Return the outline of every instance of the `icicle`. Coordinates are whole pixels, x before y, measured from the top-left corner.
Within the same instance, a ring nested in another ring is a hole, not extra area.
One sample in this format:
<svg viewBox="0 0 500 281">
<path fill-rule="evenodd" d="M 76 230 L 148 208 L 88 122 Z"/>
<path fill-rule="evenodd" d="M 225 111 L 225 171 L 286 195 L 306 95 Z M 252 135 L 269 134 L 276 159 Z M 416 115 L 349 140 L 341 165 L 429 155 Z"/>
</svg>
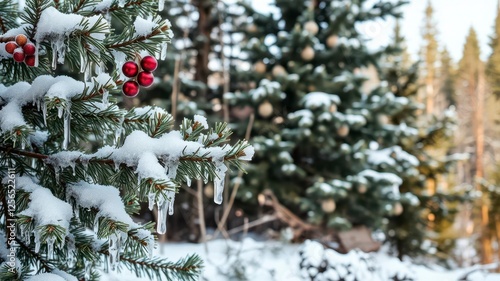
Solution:
<svg viewBox="0 0 500 281">
<path fill-rule="evenodd" d="M 45 102 L 43 100 L 42 102 L 42 111 L 44 123 L 45 126 L 47 126 L 47 106 Z"/>
<path fill-rule="evenodd" d="M 34 101 L 37 107 L 37 111 L 40 111 L 41 107 L 41 99 L 36 99 L 38 100 Z"/>
<path fill-rule="evenodd" d="M 60 167 L 54 167 L 54 173 L 56 181 L 57 182 L 59 182 L 60 171 Z"/>
<path fill-rule="evenodd" d="M 162 42 L 160 46 L 160 60 L 165 60 L 167 55 L 167 48 L 168 44 L 166 42 Z"/>
<path fill-rule="evenodd" d="M 107 90 L 103 90 L 102 101 L 102 102 L 105 108 L 106 106 L 106 109 L 109 105 L 109 101 L 108 96 L 109 98 L 109 92 Z"/>
<path fill-rule="evenodd" d="M 36 49 L 35 52 L 35 62 L 34 67 L 38 67 L 39 65 L 39 60 L 38 56 L 39 50 L 39 44 L 38 40 L 35 44 Z"/>
<path fill-rule="evenodd" d="M 97 76 L 104 72 L 104 65 L 101 63 L 97 64 L 95 64 L 94 68 L 94 72 L 96 76 Z"/>
<path fill-rule="evenodd" d="M 26 144 L 23 140 L 21 143 L 21 149 L 24 150 L 26 146 Z"/>
<path fill-rule="evenodd" d="M 163 11 L 164 7 L 164 4 L 165 0 L 159 0 L 158 5 L 158 11 Z"/>
<path fill-rule="evenodd" d="M 87 67 L 87 62 L 86 57 L 85 55 L 80 57 L 80 73 L 84 73 L 85 72 Z"/>
<path fill-rule="evenodd" d="M 214 190 L 215 188 L 214 197 L 214 202 L 217 204 L 221 204 L 223 200 L 223 192 L 224 188 L 225 174 L 227 170 L 227 168 L 223 162 L 221 161 L 220 161 L 216 163 L 216 177 L 214 180 Z"/>
<path fill-rule="evenodd" d="M 155 193 L 151 192 L 148 195 L 148 207 L 150 211 L 152 211 L 154 207 L 155 201 Z"/>
<path fill-rule="evenodd" d="M 190 179 L 187 175 L 186 178 L 186 182 L 187 186 L 189 186 L 190 187 L 192 183 L 191 178 Z"/>
<path fill-rule="evenodd" d="M 118 143 L 118 142 L 121 136 L 123 129 L 122 125 L 124 121 L 124 117 L 123 115 L 120 119 L 119 123 L 115 131 L 115 143 L 119 144 Z"/>
<path fill-rule="evenodd" d="M 168 204 L 167 200 L 161 196 L 160 195 L 157 202 L 158 210 L 157 233 L 160 234 L 165 234 L 167 229 L 166 222 Z"/>
<path fill-rule="evenodd" d="M 54 246 L 55 238 L 54 236 L 50 236 L 46 238 L 47 246 L 47 258 L 51 260 L 52 258 L 53 260 Z"/>
<path fill-rule="evenodd" d="M 57 67 L 57 52 L 56 47 L 54 43 L 51 44 L 52 52 L 52 65 L 51 65 L 53 70 L 55 70 Z"/>
<path fill-rule="evenodd" d="M 170 179 L 174 180 L 176 177 L 177 171 L 179 164 L 179 160 L 177 159 L 175 160 L 170 160 L 168 161 L 166 167 L 165 165 L 167 175 Z"/>
<path fill-rule="evenodd" d="M 118 161 L 114 161 L 114 168 L 116 173 L 118 171 L 120 167 L 120 163 Z"/>
<path fill-rule="evenodd" d="M 64 133 L 63 146 L 63 150 L 66 150 L 70 141 L 70 124 L 71 116 L 70 107 L 68 103 L 68 106 L 64 112 Z M 73 175 L 74 173 L 74 165 L 73 168 Z"/>
<path fill-rule="evenodd" d="M 69 268 L 73 268 L 75 266 L 76 260 L 75 255 L 74 257 L 73 251 L 69 250 L 68 249 L 66 259 L 66 263 L 68 267 Z"/>
<path fill-rule="evenodd" d="M 114 271 L 119 261 L 120 249 L 120 239 L 116 233 L 109 235 L 109 252 L 108 261 L 112 271 Z"/>
<path fill-rule="evenodd" d="M 87 170 L 89 165 L 89 159 L 85 157 L 81 157 L 83 158 L 80 158 L 82 166 L 83 164 L 84 170 Z"/>
<path fill-rule="evenodd" d="M 77 206 L 76 209 L 75 207 L 73 214 L 74 212 L 74 218 L 78 221 L 76 222 L 80 222 L 79 209 Z"/>
<path fill-rule="evenodd" d="M 169 199 L 168 206 L 168 213 L 169 215 L 173 215 L 174 213 L 174 208 L 175 192 L 171 191 L 168 191 L 167 194 L 167 198 Z"/>
<path fill-rule="evenodd" d="M 58 118 L 62 118 L 64 112 L 64 108 L 61 106 L 59 106 L 57 107 L 58 111 Z"/>
<path fill-rule="evenodd" d="M 147 247 L 148 255 L 150 259 L 153 258 L 154 245 L 155 245 L 154 237 L 151 234 L 148 238 Z"/>
<path fill-rule="evenodd" d="M 84 70 L 84 80 L 85 82 L 89 82 L 90 80 L 91 65 L 86 65 L 85 69 Z"/>
<path fill-rule="evenodd" d="M 35 253 L 38 253 L 40 249 L 40 235 L 39 231 L 34 231 L 35 249 Z"/>
<path fill-rule="evenodd" d="M 95 229 L 93 229 L 95 234 L 97 235 L 99 227 L 99 220 L 100 216 L 101 215 L 97 214 L 94 221 L 93 228 Z"/>
<path fill-rule="evenodd" d="M 32 158 L 31 161 L 31 166 L 34 170 L 36 167 L 36 158 Z"/>
<path fill-rule="evenodd" d="M 91 274 L 92 265 L 91 261 L 89 261 L 86 259 L 84 259 L 85 270 L 84 279 L 86 280 L 90 280 Z"/>
</svg>

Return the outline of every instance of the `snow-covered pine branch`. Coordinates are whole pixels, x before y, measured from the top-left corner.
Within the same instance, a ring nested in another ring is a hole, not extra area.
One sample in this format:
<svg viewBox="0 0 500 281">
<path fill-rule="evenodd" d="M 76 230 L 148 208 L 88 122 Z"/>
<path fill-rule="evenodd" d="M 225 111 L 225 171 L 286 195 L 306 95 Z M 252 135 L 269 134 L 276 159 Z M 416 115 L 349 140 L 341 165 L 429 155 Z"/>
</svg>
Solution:
<svg viewBox="0 0 500 281">
<path fill-rule="evenodd" d="M 154 241 L 155 223 L 140 225 L 132 220 L 131 215 L 138 212 L 140 202 L 149 202 L 150 209 L 157 205 L 159 214 L 155 232 L 166 233 L 166 215 L 173 215 L 175 195 L 183 183 L 190 185 L 192 179 L 215 182 L 214 202 L 221 204 L 225 175 L 230 165 L 243 171 L 242 162 L 251 160 L 254 150 L 246 141 L 230 142 L 231 132 L 225 123 L 217 123 L 211 128 L 204 117 L 197 115 L 192 119 L 184 119 L 178 130 L 173 130 L 173 117 L 162 108 L 147 106 L 126 110 L 119 108 L 116 96 L 126 78 L 120 69 L 125 61 L 147 56 L 165 59 L 167 45 L 173 36 L 169 21 L 158 16 L 156 12 L 163 9 L 163 1 L 121 0 L 86 0 L 70 1 L 28 0 L 20 2 L 13 0 L 0 3 L 0 118 L 0 167 L 1 187 L 0 240 L 12 237 L 18 250 L 12 265 L 7 255 L 14 246 L 2 242 L 0 246 L 0 279 L 99 280 L 98 267 L 114 268 L 124 265 L 138 274 L 170 280 L 195 280 L 203 263 L 196 254 L 176 262 L 151 257 Z M 8 209 L 13 174 L 16 183 L 15 213 Z M 66 71 L 72 71 L 72 77 L 53 74 L 63 66 Z M 113 18 L 128 28 L 116 28 Z M 15 220 L 15 227 L 9 231 L 6 224 Z"/>
</svg>

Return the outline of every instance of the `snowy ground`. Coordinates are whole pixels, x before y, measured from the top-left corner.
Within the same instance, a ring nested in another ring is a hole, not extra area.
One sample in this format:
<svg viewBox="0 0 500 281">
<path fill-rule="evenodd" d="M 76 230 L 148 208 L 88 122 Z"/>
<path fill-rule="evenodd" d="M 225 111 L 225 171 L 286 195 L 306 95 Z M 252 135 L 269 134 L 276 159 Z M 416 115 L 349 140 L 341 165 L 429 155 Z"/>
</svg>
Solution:
<svg viewBox="0 0 500 281">
<path fill-rule="evenodd" d="M 299 281 L 304 280 L 301 276 L 299 267 L 300 259 L 299 252 L 302 246 L 278 242 L 257 242 L 249 238 L 239 242 L 220 240 L 207 242 L 208 255 L 203 244 L 174 243 L 164 245 L 162 251 L 155 249 L 155 254 L 167 257 L 172 261 L 192 253 L 197 253 L 204 259 L 205 266 L 201 280 L 214 281 L 256 280 L 261 281 Z M 385 268 L 401 268 L 412 273 L 416 281 L 458 281 L 465 273 L 473 271 L 474 268 L 463 269 L 452 271 L 441 270 L 432 264 L 433 270 L 426 266 L 404 263 L 383 253 L 374 253 L 372 259 Z M 124 271 L 106 275 L 101 279 L 105 281 L 145 281 L 150 279 L 134 277 L 130 272 Z M 500 281 L 500 274 L 494 274 L 477 271 L 470 275 L 467 281 Z"/>
</svg>

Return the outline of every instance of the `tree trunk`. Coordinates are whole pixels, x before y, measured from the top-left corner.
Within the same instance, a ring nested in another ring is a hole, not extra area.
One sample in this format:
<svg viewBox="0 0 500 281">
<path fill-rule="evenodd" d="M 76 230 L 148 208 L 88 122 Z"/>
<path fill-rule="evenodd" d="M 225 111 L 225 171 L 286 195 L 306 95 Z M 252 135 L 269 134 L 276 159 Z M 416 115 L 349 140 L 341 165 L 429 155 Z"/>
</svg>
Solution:
<svg viewBox="0 0 500 281">
<path fill-rule="evenodd" d="M 484 168 L 483 164 L 484 156 L 484 120 L 485 98 L 485 79 L 482 67 L 480 70 L 478 77 L 476 105 L 474 114 L 476 151 L 476 155 L 475 166 L 476 170 L 475 177 L 477 190 L 481 191 L 481 185 L 478 181 L 484 177 Z M 482 263 L 487 264 L 492 262 L 492 248 L 491 237 L 489 231 L 489 209 L 487 203 L 481 200 L 481 227 Z"/>
<path fill-rule="evenodd" d="M 196 36 L 195 41 L 197 41 L 197 46 L 196 67 L 195 80 L 207 84 L 210 72 L 208 67 L 209 57 L 211 47 L 210 42 L 210 35 L 212 31 L 212 24 L 210 21 L 210 17 L 212 6 L 211 1 L 203 0 L 198 0 L 195 5 L 197 6 L 199 14 L 197 33 Z"/>
</svg>

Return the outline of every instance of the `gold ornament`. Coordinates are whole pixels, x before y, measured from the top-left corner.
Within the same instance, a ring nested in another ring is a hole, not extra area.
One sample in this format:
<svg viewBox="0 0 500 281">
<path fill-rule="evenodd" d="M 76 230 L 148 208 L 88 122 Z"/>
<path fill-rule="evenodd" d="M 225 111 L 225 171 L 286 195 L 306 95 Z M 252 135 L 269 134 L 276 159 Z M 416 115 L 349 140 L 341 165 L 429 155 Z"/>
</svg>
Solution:
<svg viewBox="0 0 500 281">
<path fill-rule="evenodd" d="M 319 29 L 319 28 L 316 22 L 311 20 L 311 21 L 306 22 L 304 25 L 304 30 L 308 31 L 310 34 L 315 35 L 318 33 Z"/>
<path fill-rule="evenodd" d="M 337 46 L 339 37 L 336 35 L 331 35 L 327 38 L 326 43 L 326 44 L 329 48 L 333 48 Z"/>
<path fill-rule="evenodd" d="M 205 187 L 203 191 L 205 196 L 208 198 L 213 198 L 214 194 L 214 188 L 212 183 L 208 183 L 210 184 L 205 185 Z"/>
<path fill-rule="evenodd" d="M 360 194 L 363 194 L 367 192 L 367 186 L 365 184 L 362 184 L 358 185 L 357 189 Z"/>
<path fill-rule="evenodd" d="M 337 105 L 335 104 L 331 104 L 329 110 L 332 114 L 333 113 L 337 112 Z"/>
<path fill-rule="evenodd" d="M 349 133 L 349 126 L 345 124 L 341 125 L 337 130 L 337 134 L 341 137 L 346 137 Z"/>
<path fill-rule="evenodd" d="M 399 202 L 395 203 L 395 204 L 393 208 L 393 211 L 394 215 L 398 216 L 402 214 L 403 210 L 403 207 L 401 203 Z"/>
<path fill-rule="evenodd" d="M 265 118 L 267 118 L 271 116 L 273 112 L 273 106 L 270 102 L 266 100 L 259 105 L 258 110 L 259 115 Z"/>
<path fill-rule="evenodd" d="M 390 120 L 388 116 L 384 114 L 380 114 L 377 117 L 379 125 L 380 124 L 384 124 L 382 125 L 389 124 Z"/>
<path fill-rule="evenodd" d="M 256 25 L 252 23 L 253 24 L 249 24 L 247 27 L 247 32 L 250 33 L 254 33 L 258 31 L 257 27 Z"/>
<path fill-rule="evenodd" d="M 322 210 L 326 213 L 330 213 L 334 212 L 336 208 L 336 204 L 334 200 L 332 199 L 321 200 L 321 206 Z"/>
<path fill-rule="evenodd" d="M 314 49 L 310 46 L 306 46 L 302 51 L 301 54 L 301 58 L 306 61 L 310 61 L 311 60 L 315 57 L 315 53 Z"/>
<path fill-rule="evenodd" d="M 272 75 L 276 77 L 283 76 L 287 75 L 287 73 L 284 67 L 278 64 L 279 65 L 275 65 L 272 70 Z"/>
<path fill-rule="evenodd" d="M 261 61 L 259 61 L 254 64 L 254 71 L 260 74 L 264 74 L 266 71 L 266 65 Z"/>
</svg>

